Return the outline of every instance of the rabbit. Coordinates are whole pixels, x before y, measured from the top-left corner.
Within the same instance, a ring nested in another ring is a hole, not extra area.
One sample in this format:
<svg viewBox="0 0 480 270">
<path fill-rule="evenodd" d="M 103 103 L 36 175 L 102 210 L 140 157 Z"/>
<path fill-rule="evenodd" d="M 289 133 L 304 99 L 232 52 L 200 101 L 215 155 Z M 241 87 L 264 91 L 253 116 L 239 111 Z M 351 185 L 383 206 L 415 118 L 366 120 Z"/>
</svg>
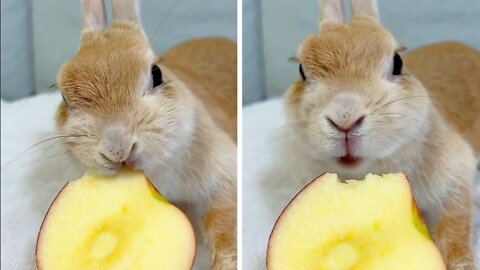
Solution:
<svg viewBox="0 0 480 270">
<path fill-rule="evenodd" d="M 123 165 L 144 171 L 145 175 L 157 185 L 166 198 L 190 209 L 198 209 L 201 230 L 211 252 L 211 269 L 236 269 L 236 109 L 236 43 L 222 38 L 207 38 L 188 41 L 173 48 L 160 57 L 156 57 L 141 26 L 138 0 L 112 0 L 113 20 L 111 26 L 107 27 L 105 5 L 102 0 L 82 0 L 83 22 L 79 51 L 61 67 L 56 80 L 56 84 L 64 99 L 59 106 L 56 118 L 58 131 L 69 154 L 83 166 L 107 175 L 116 174 Z"/>
<path fill-rule="evenodd" d="M 458 62 L 459 56 L 451 57 L 450 67 L 441 63 L 448 60 L 447 56 L 434 56 L 437 60 L 419 74 L 427 86 L 434 89 L 427 89 L 412 71 L 418 72 L 437 49 L 432 47 L 432 52 L 413 52 L 406 62 L 417 67 L 411 71 L 403 63 L 400 52 L 404 49 L 380 23 L 377 2 L 373 0 L 351 0 L 352 18 L 349 22 L 344 22 L 342 0 L 319 0 L 321 19 L 319 33 L 307 37 L 301 44 L 294 58 L 299 64 L 299 77 L 285 92 L 284 103 L 288 133 L 287 140 L 284 144 L 285 157 L 292 166 L 293 179 L 310 180 L 324 172 L 335 172 L 342 179 L 362 179 L 369 173 L 405 172 L 410 182 L 415 199 L 424 216 L 428 229 L 445 260 L 449 270 L 474 269 L 473 251 L 470 242 L 472 226 L 472 188 L 477 162 L 472 144 L 476 146 L 478 156 L 479 121 L 480 111 L 478 96 L 479 92 L 478 77 L 471 78 L 469 87 L 457 87 L 455 76 L 464 71 L 468 61 Z M 464 48 L 467 57 L 475 57 L 476 65 L 469 65 L 478 68 L 478 54 Z M 452 72 L 451 67 L 457 67 L 458 71 Z M 462 108 L 458 112 L 450 108 Z M 414 55 L 426 55 L 421 58 Z"/>
</svg>

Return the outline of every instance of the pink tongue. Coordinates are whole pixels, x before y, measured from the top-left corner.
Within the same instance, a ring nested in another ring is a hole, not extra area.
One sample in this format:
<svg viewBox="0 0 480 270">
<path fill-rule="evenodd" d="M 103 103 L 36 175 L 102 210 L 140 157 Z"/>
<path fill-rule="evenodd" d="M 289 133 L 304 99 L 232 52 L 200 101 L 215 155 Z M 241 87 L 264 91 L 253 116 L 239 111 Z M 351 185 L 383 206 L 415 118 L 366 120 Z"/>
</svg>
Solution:
<svg viewBox="0 0 480 270">
<path fill-rule="evenodd" d="M 351 156 L 353 155 L 348 154 L 345 156 L 341 157 L 342 161 L 351 162 L 355 161 L 356 160 L 355 157 Z"/>
<path fill-rule="evenodd" d="M 349 154 L 345 155 L 347 156 L 342 156 L 340 159 L 341 163 L 347 166 L 351 166 L 355 165 L 358 161 L 355 157 Z"/>
</svg>

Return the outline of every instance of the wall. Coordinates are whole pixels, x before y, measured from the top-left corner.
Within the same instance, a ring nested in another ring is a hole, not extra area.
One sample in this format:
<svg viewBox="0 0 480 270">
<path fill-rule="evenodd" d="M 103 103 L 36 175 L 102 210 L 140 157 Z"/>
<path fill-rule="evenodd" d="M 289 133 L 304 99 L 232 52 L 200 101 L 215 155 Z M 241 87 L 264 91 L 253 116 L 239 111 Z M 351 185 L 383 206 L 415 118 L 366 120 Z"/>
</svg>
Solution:
<svg viewBox="0 0 480 270">
<path fill-rule="evenodd" d="M 56 74 L 63 63 L 74 55 L 79 46 L 81 18 L 81 0 L 1 0 L 1 35 L 2 41 L 1 82 L 2 98 L 9 100 L 20 98 L 36 93 L 52 91 L 49 87 L 55 82 Z M 210 36 L 221 36 L 236 40 L 237 34 L 237 4 L 236 0 L 141 0 L 142 23 L 147 35 L 152 38 L 152 43 L 155 51 L 160 54 L 176 44 L 189 39 Z M 106 0 L 105 4 L 110 18 L 111 0 Z"/>
<path fill-rule="evenodd" d="M 260 44 L 264 47 L 254 47 L 249 49 L 262 52 L 262 63 L 265 68 L 263 81 L 266 87 L 254 90 L 261 93 L 255 93 L 250 89 L 244 89 L 244 93 L 251 96 L 244 96 L 244 100 L 258 101 L 257 97 L 273 97 L 282 95 L 286 89 L 294 80 L 298 74 L 298 64 L 288 62 L 288 58 L 295 54 L 298 46 L 306 36 L 318 32 L 319 12 L 317 1 L 313 0 L 306 1 L 290 0 L 262 0 L 261 11 L 262 20 L 258 26 L 263 34 L 260 42 L 249 36 L 244 36 L 244 48 L 249 48 L 248 44 Z M 438 41 L 453 40 L 461 41 L 475 48 L 480 50 L 480 0 L 458 0 L 454 1 L 444 0 L 403 0 L 401 1 L 379 1 L 380 17 L 383 23 L 403 45 L 410 49 Z M 344 1 L 348 16 L 349 1 Z M 244 51 L 245 55 L 252 54 L 248 51 Z M 244 14 L 252 11 L 244 10 Z"/>
<path fill-rule="evenodd" d="M 192 38 L 211 36 L 221 36 L 236 40 L 236 0 L 141 0 L 141 8 L 142 24 L 148 37 L 152 38 L 153 49 L 159 54 L 176 44 Z M 33 2 L 34 41 L 36 86 L 37 92 L 45 92 L 54 81 L 58 70 L 65 61 L 74 55 L 78 47 L 80 35 L 81 13 L 80 1 L 47 0 L 37 1 Z M 104 1 L 110 18 L 111 0 Z"/>
</svg>

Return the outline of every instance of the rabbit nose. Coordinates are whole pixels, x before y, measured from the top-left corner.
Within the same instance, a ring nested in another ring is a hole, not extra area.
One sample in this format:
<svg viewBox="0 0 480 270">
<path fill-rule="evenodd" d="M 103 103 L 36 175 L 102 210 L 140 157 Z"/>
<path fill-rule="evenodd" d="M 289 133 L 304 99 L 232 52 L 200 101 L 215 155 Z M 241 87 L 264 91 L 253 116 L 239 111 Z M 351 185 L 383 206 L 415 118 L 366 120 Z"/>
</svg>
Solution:
<svg viewBox="0 0 480 270">
<path fill-rule="evenodd" d="M 359 94 L 351 92 L 344 92 L 334 96 L 326 108 L 324 116 L 325 116 L 329 126 L 333 127 L 334 129 L 343 133 L 347 133 L 356 129 L 360 128 L 363 124 L 366 117 L 365 105 L 363 99 Z"/>
<path fill-rule="evenodd" d="M 109 150 L 99 151 L 102 156 L 102 157 L 112 162 L 119 163 L 121 163 L 129 159 L 132 154 L 132 150 L 136 147 L 136 143 L 133 143 L 131 147 L 127 148 L 110 148 Z"/>
<path fill-rule="evenodd" d="M 352 122 L 343 124 L 338 124 L 340 123 L 336 122 L 329 117 L 327 116 L 326 118 L 329 124 L 333 127 L 339 131 L 346 133 L 358 128 L 363 124 L 365 117 L 366 116 L 362 116 L 356 120 Z"/>
<path fill-rule="evenodd" d="M 102 147 L 99 151 L 103 158 L 113 162 L 119 163 L 123 162 L 128 159 L 136 145 L 136 144 L 126 133 L 124 128 L 119 127 L 109 128 L 109 129 L 105 131 L 103 141 Z"/>
</svg>

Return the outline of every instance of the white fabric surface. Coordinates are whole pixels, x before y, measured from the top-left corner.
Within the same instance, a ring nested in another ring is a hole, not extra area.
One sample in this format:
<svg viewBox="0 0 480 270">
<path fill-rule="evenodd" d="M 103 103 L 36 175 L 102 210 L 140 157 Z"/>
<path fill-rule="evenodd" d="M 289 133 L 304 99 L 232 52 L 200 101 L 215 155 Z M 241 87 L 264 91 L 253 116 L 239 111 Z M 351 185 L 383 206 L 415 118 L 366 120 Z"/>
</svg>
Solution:
<svg viewBox="0 0 480 270">
<path fill-rule="evenodd" d="M 42 140 L 55 136 L 55 126 L 54 121 L 55 111 L 61 99 L 60 95 L 56 92 L 40 95 L 11 103 L 1 101 L 1 270 L 35 270 L 35 244 L 38 231 L 44 216 L 50 204 L 63 185 L 68 181 L 76 179 L 83 175 L 83 171 L 70 160 L 62 148 L 59 140 L 53 140 L 37 145 Z M 197 250 L 196 267 L 193 269 L 208 269 L 209 256 L 203 243 Z M 199 237 L 197 232 L 197 242 Z"/>
<path fill-rule="evenodd" d="M 289 182 L 285 181 L 289 169 L 288 164 L 282 162 L 279 146 L 285 138 L 285 126 L 282 102 L 278 98 L 246 107 L 243 111 L 243 230 L 243 270 L 265 269 L 265 259 L 268 237 L 277 217 L 290 200 L 306 184 L 301 182 Z M 477 236 L 477 243 L 476 258 L 480 263 L 480 244 L 478 239 L 480 220 L 480 175 L 477 175 L 475 191 L 476 209 L 476 226 L 474 231 Z"/>
</svg>

